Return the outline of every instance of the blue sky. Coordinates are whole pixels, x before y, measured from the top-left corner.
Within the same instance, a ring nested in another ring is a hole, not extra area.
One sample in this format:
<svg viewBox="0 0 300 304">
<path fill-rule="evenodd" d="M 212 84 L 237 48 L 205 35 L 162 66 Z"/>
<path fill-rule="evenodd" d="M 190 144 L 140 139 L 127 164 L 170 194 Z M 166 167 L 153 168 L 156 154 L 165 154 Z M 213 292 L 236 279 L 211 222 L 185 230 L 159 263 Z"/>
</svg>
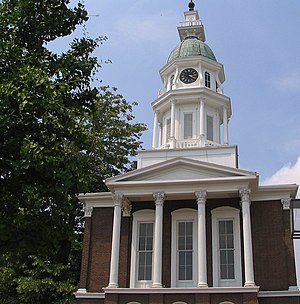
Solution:
<svg viewBox="0 0 300 304">
<path fill-rule="evenodd" d="M 300 103 L 300 38 L 299 34 L 300 24 L 300 0 L 294 0 L 194 0 L 205 27 L 207 43 L 213 50 L 219 62 L 224 63 L 226 80 L 224 84 L 225 94 L 231 98 L 233 114 L 229 124 L 229 134 L 230 144 L 237 144 L 239 148 L 239 168 L 258 172 L 262 183 L 300 183 L 300 121 L 299 117 Z M 156 99 L 161 82 L 158 70 L 164 66 L 170 52 L 179 42 L 177 27 L 180 21 L 184 20 L 183 12 L 187 10 L 188 0 L 166 0 L 162 1 L 148 0 L 85 0 L 85 4 L 90 14 L 90 19 L 86 25 L 86 32 L 93 37 L 105 35 L 109 38 L 95 53 L 100 60 L 112 59 L 112 64 L 104 65 L 98 74 L 105 84 L 116 86 L 128 101 L 139 101 L 139 106 L 134 109 L 137 121 L 145 122 L 149 129 L 143 137 L 145 148 L 150 148 L 151 143 L 153 115 L 150 103 Z M 80 27 L 75 34 L 82 35 L 84 29 Z M 59 43 L 54 47 L 58 49 L 63 48 L 63 43 Z M 298 243 L 295 251 L 300 252 L 300 247 Z M 298 257 L 298 267 L 300 271 L 300 257 Z"/>
<path fill-rule="evenodd" d="M 258 0 L 244 1 L 228 0 L 224 1 L 210 0 L 196 1 L 196 7 L 205 26 L 207 43 L 213 50 L 219 62 L 224 63 L 226 78 L 224 86 L 226 95 L 231 97 L 233 113 L 230 123 L 230 143 L 239 145 L 239 162 L 241 168 L 259 172 L 262 180 L 270 177 L 287 164 L 295 165 L 300 152 L 300 122 L 299 118 L 300 102 L 300 39 L 297 32 L 300 27 L 300 4 L 299 0 L 279 1 Z M 84 0 L 90 15 L 90 20 L 86 25 L 88 34 L 94 37 L 105 34 L 109 39 L 97 50 L 96 55 L 101 59 L 111 59 L 113 63 L 105 66 L 99 72 L 104 84 L 115 85 L 128 101 L 138 101 L 140 105 L 134 109 L 137 120 L 145 122 L 150 130 L 144 134 L 144 148 L 150 148 L 153 116 L 150 104 L 156 98 L 161 82 L 158 71 L 165 63 L 170 52 L 179 42 L 177 27 L 180 21 L 184 20 L 183 12 L 187 9 L 187 0 L 176 1 L 130 0 L 120 0 L 116 3 L 108 0 Z M 79 28 L 78 35 L 83 31 Z"/>
</svg>

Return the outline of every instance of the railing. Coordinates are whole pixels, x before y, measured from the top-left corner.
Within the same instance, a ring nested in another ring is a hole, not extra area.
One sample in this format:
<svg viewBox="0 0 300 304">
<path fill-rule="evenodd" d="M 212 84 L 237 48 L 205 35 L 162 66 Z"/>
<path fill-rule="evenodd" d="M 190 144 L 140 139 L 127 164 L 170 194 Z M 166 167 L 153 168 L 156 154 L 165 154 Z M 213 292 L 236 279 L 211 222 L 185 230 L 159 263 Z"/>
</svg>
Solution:
<svg viewBox="0 0 300 304">
<path fill-rule="evenodd" d="M 200 20 L 195 20 L 191 21 L 188 21 L 180 22 L 179 27 L 184 27 L 193 26 L 197 26 L 202 25 L 202 21 Z"/>
<path fill-rule="evenodd" d="M 175 140 L 171 142 L 164 144 L 156 148 L 157 149 L 170 149 L 174 148 L 179 149 L 193 148 L 206 147 L 215 147 L 222 146 L 222 144 L 207 140 L 203 139 L 189 139 L 185 140 Z"/>
</svg>

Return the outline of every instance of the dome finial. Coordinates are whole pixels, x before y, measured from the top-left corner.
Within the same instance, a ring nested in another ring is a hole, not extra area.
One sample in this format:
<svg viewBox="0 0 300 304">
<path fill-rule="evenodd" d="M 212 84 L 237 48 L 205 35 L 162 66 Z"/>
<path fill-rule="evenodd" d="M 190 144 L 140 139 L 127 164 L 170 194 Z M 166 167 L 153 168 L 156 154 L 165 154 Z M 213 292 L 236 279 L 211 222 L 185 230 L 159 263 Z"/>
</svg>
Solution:
<svg viewBox="0 0 300 304">
<path fill-rule="evenodd" d="M 190 0 L 189 5 L 188 3 L 189 11 L 194 11 L 195 3 L 193 3 L 193 0 Z"/>
</svg>

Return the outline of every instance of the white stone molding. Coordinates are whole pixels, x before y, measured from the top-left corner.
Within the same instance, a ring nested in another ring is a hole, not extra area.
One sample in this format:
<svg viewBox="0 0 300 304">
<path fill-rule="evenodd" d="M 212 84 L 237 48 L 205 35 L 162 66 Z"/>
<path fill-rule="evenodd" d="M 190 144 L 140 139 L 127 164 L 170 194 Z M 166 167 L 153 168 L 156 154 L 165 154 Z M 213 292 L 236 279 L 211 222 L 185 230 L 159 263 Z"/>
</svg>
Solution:
<svg viewBox="0 0 300 304">
<path fill-rule="evenodd" d="M 229 144 L 228 131 L 228 116 L 227 109 L 224 105 L 223 110 L 223 138 L 224 136 L 223 141 L 223 142 L 226 146 L 227 145 Z"/>
<path fill-rule="evenodd" d="M 206 213 L 205 206 L 206 202 L 207 192 L 206 190 L 200 190 L 195 192 L 195 195 L 197 199 L 198 209 L 198 287 L 200 288 L 204 288 L 208 287 L 207 280 L 207 269 L 206 246 L 206 220 L 205 211 Z"/>
<path fill-rule="evenodd" d="M 175 112 L 176 100 L 172 100 L 171 103 L 171 126 L 170 135 L 171 139 L 175 139 Z"/>
<path fill-rule="evenodd" d="M 200 138 L 203 137 L 205 137 L 205 129 L 204 125 L 205 117 L 204 104 L 205 100 L 204 98 L 200 98 L 199 110 L 200 114 L 199 112 L 200 118 Z"/>
<path fill-rule="evenodd" d="M 158 192 L 153 194 L 153 195 L 155 202 L 155 227 L 154 231 L 155 231 L 154 245 L 153 268 L 153 283 L 152 287 L 159 288 L 163 287 L 162 286 L 162 248 L 163 244 L 162 243 L 163 221 L 163 207 L 165 196 L 163 192 Z"/>
<path fill-rule="evenodd" d="M 158 111 L 155 111 L 154 114 L 153 130 L 152 147 L 152 148 L 156 148 L 157 147 L 158 133 Z"/>
<path fill-rule="evenodd" d="M 86 205 L 85 203 L 84 208 L 84 215 L 85 219 L 87 217 L 92 217 L 93 207 L 94 206 Z"/>
<path fill-rule="evenodd" d="M 291 200 L 291 198 L 285 198 L 281 199 L 282 207 L 283 205 L 283 210 L 290 210 Z"/>
<path fill-rule="evenodd" d="M 123 216 L 126 217 L 130 217 L 132 209 L 132 206 L 129 200 L 128 199 L 124 199 L 122 203 L 121 210 L 122 208 Z"/>
<path fill-rule="evenodd" d="M 247 188 L 242 188 L 239 192 L 241 199 L 242 208 L 243 228 L 244 253 L 245 275 L 245 282 L 244 287 L 250 287 L 255 286 L 254 277 L 253 253 L 252 244 L 251 218 L 250 211 L 250 204 L 251 206 L 250 196 L 251 190 Z"/>
<path fill-rule="evenodd" d="M 119 261 L 120 241 L 121 219 L 121 208 L 123 200 L 123 194 L 117 193 L 113 193 L 114 207 L 113 229 L 112 238 L 111 258 L 110 271 L 110 276 L 108 288 L 118 288 L 118 279 Z"/>
</svg>

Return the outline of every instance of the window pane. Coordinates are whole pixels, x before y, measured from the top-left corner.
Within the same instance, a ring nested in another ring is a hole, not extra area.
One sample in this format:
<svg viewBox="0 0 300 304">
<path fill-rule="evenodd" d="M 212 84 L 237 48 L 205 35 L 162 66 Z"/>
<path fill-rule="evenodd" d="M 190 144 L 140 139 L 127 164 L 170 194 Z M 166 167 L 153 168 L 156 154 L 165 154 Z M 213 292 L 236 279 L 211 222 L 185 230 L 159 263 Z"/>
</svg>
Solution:
<svg viewBox="0 0 300 304">
<path fill-rule="evenodd" d="M 225 250 L 221 250 L 220 253 L 220 264 L 225 265 L 226 263 L 226 251 Z"/>
<path fill-rule="evenodd" d="M 187 236 L 186 239 L 186 248 L 184 249 L 188 250 L 192 250 L 193 248 L 193 243 L 192 236 Z"/>
<path fill-rule="evenodd" d="M 192 137 L 193 130 L 192 129 L 192 121 L 193 117 L 192 113 L 185 113 L 184 116 L 184 139 L 191 139 Z"/>
<path fill-rule="evenodd" d="M 235 279 L 234 270 L 234 265 L 228 265 L 228 275 L 227 279 Z"/>
<path fill-rule="evenodd" d="M 186 234 L 191 236 L 192 234 L 192 222 L 188 222 L 184 224 L 186 224 Z"/>
<path fill-rule="evenodd" d="M 220 265 L 220 279 L 227 279 L 227 269 L 226 265 Z"/>
<path fill-rule="evenodd" d="M 231 220 L 227 220 L 226 223 L 226 230 L 227 234 L 233 234 L 233 221 Z"/>
<path fill-rule="evenodd" d="M 227 248 L 233 248 L 234 246 L 234 244 L 233 235 L 227 235 Z"/>
<path fill-rule="evenodd" d="M 145 237 L 140 237 L 139 240 L 139 250 L 145 250 Z"/>
<path fill-rule="evenodd" d="M 220 235 L 219 238 L 219 248 L 221 249 L 225 249 L 226 247 L 226 236 L 224 235 Z"/>
<path fill-rule="evenodd" d="M 192 280 L 193 273 L 192 272 L 192 266 L 187 266 L 186 269 L 186 276 L 185 280 Z"/>
</svg>

